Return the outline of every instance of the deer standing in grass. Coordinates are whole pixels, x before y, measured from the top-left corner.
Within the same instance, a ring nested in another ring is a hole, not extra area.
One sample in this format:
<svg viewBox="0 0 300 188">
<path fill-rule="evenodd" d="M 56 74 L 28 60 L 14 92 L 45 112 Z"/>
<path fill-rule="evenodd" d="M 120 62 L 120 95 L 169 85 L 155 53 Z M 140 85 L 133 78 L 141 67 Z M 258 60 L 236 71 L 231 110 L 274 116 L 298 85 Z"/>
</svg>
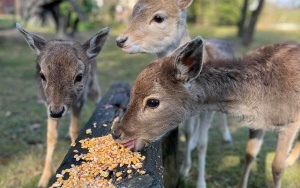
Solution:
<svg viewBox="0 0 300 188">
<path fill-rule="evenodd" d="M 159 58 L 171 55 L 173 51 L 190 40 L 187 28 L 186 21 L 187 8 L 192 4 L 193 0 L 139 0 L 135 5 L 133 10 L 132 17 L 126 29 L 116 40 L 117 45 L 123 49 L 126 53 L 145 53 L 156 54 Z M 185 155 L 183 163 L 181 167 L 181 172 L 184 177 L 188 177 L 192 162 L 191 152 L 197 147 L 198 151 L 199 166 L 198 177 L 198 187 L 206 187 L 205 178 L 205 165 L 206 151 L 208 140 L 208 133 L 214 112 L 210 111 L 211 112 L 202 112 L 200 115 L 200 125 L 196 125 L 199 123 L 198 115 L 186 120 L 184 129 L 186 138 Z M 228 42 L 218 39 L 206 40 L 204 51 L 204 57 L 205 61 L 218 58 L 233 58 L 234 54 L 230 44 Z M 227 116 L 222 113 L 222 121 L 221 128 L 224 142 L 231 142 L 232 140 L 227 121 Z"/>
<path fill-rule="evenodd" d="M 251 135 L 256 152 L 248 154 L 248 160 L 254 160 L 260 148 L 264 131 L 273 130 L 278 131 L 278 144 L 272 166 L 273 179 L 275 188 L 281 187 L 281 181 L 286 165 L 286 160 L 300 125 L 300 45 L 282 44 L 269 45 L 256 49 L 239 59 L 230 59 L 226 60 L 218 59 L 203 61 L 203 41 L 201 37 L 196 37 L 195 39 L 179 48 L 169 57 L 159 59 L 150 64 L 139 74 L 131 92 L 131 98 L 127 109 L 121 121 L 112 134 L 116 140 L 130 148 L 137 150 L 145 146 L 145 143 L 154 141 L 159 139 L 168 132 L 175 128 L 186 119 L 204 110 L 217 110 L 231 114 L 242 119 L 245 125 L 254 130 Z M 247 187 L 245 183 L 240 183 L 238 187 Z"/>
<path fill-rule="evenodd" d="M 69 131 L 72 143 L 74 142 L 78 135 L 79 127 L 79 116 L 84 103 L 89 96 L 94 102 L 98 102 L 100 92 L 96 72 L 96 62 L 95 58 L 100 52 L 108 36 L 109 28 L 106 27 L 99 32 L 82 45 L 77 42 L 68 40 L 53 40 L 47 41 L 38 35 L 30 33 L 25 30 L 18 24 L 16 26 L 32 49 L 33 49 L 37 56 L 36 65 L 36 76 L 38 85 L 40 90 L 40 94 L 45 102 L 47 109 L 48 118 L 47 125 L 47 151 L 44 169 L 37 187 L 47 187 L 50 178 L 52 174 L 52 158 L 57 139 L 57 130 L 58 120 L 66 114 L 69 108 L 72 108 L 72 113 Z"/>
</svg>

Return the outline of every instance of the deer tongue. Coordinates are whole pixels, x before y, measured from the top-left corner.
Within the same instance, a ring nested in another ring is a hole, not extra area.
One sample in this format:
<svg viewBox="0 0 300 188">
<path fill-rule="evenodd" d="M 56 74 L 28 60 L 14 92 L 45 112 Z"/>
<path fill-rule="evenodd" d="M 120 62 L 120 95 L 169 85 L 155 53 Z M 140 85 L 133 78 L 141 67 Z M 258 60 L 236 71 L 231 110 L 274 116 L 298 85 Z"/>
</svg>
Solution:
<svg viewBox="0 0 300 188">
<path fill-rule="evenodd" d="M 135 138 L 135 140 L 131 140 L 125 143 L 123 143 L 124 147 L 131 149 L 134 148 L 136 140 Z"/>
</svg>

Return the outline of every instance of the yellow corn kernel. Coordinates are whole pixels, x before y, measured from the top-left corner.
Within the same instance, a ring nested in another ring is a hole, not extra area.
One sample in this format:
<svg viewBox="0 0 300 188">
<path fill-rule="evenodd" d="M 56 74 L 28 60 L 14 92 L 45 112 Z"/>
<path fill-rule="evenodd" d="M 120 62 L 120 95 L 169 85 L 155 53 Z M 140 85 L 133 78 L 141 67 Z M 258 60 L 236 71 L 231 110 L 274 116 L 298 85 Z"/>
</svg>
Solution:
<svg viewBox="0 0 300 188">
<path fill-rule="evenodd" d="M 92 130 L 91 129 L 87 129 L 86 132 L 86 134 L 92 134 Z"/>
<path fill-rule="evenodd" d="M 122 172 L 117 172 L 116 175 L 116 177 L 120 177 L 122 174 Z"/>
<path fill-rule="evenodd" d="M 146 173 L 144 170 L 139 171 L 140 174 L 142 175 Z"/>
<path fill-rule="evenodd" d="M 132 177 L 133 174 L 138 173 L 143 174 L 146 172 L 141 170 L 143 165 L 141 161 L 146 158 L 139 153 L 130 151 L 129 149 L 118 143 L 112 138 L 112 135 L 102 136 L 104 137 L 93 138 L 89 138 L 79 141 L 81 148 L 88 150 L 88 153 L 81 153 L 77 150 L 73 150 L 75 159 L 82 161 L 81 165 L 76 165 L 72 164 L 71 168 L 63 170 L 61 174 L 57 174 L 57 181 L 52 187 L 56 186 L 64 188 L 67 187 L 92 187 L 113 188 L 114 186 L 112 183 L 114 178 L 117 182 L 118 181 L 122 180 L 122 172 L 111 173 L 119 166 L 127 165 L 128 169 L 126 171 L 128 178 Z M 68 173 L 69 177 L 66 181 L 63 178 L 65 173 Z M 129 169 L 131 167 L 134 169 Z"/>
</svg>

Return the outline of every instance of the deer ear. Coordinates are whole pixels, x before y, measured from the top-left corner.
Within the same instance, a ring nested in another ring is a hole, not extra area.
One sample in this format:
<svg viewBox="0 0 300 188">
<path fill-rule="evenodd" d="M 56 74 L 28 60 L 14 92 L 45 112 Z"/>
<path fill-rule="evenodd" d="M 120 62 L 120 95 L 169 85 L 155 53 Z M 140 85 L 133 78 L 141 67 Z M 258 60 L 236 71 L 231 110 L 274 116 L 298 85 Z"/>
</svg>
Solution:
<svg viewBox="0 0 300 188">
<path fill-rule="evenodd" d="M 177 72 L 176 73 L 176 79 L 179 80 L 184 81 L 182 82 L 187 83 L 193 80 L 198 77 L 202 69 L 203 63 L 203 41 L 202 37 L 199 36 L 194 39 L 181 47 L 174 52 L 175 60 L 174 65 Z"/>
<path fill-rule="evenodd" d="M 109 28 L 107 27 L 105 27 L 87 41 L 84 43 L 83 47 L 86 52 L 86 56 L 87 55 L 89 59 L 92 59 L 96 57 L 100 52 L 103 46 L 107 39 L 109 32 Z"/>
<path fill-rule="evenodd" d="M 39 36 L 34 34 L 30 33 L 23 29 L 19 23 L 16 23 L 16 28 L 18 29 L 25 39 L 30 47 L 34 50 L 37 55 L 40 55 L 41 51 L 47 42 L 46 41 L 46 40 Z"/>
<path fill-rule="evenodd" d="M 178 2 L 179 7 L 182 9 L 186 9 L 187 8 L 192 4 L 193 0 L 177 0 Z"/>
</svg>

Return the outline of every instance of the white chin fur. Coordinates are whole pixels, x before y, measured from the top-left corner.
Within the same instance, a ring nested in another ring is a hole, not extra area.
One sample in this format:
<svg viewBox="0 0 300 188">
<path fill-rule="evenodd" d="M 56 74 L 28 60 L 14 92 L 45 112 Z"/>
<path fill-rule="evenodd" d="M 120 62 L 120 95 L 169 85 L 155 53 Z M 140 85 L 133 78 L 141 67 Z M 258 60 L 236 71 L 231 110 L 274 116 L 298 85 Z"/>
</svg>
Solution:
<svg viewBox="0 0 300 188">
<path fill-rule="evenodd" d="M 135 54 L 136 53 L 140 53 L 140 47 L 137 45 L 133 45 L 129 47 L 122 48 L 123 50 L 124 51 L 128 53 Z"/>
</svg>

